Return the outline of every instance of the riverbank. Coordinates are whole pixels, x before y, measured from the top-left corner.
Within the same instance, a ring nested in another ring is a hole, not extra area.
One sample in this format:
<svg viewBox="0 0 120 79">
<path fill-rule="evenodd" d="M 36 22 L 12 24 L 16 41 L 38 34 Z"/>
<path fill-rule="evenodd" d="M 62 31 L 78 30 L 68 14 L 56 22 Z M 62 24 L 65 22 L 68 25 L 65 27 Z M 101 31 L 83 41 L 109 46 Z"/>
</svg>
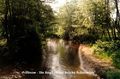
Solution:
<svg viewBox="0 0 120 79">
<path fill-rule="evenodd" d="M 84 68 L 88 71 L 92 71 L 91 70 L 95 72 L 95 74 L 99 75 L 101 78 L 106 79 L 107 79 L 106 76 L 106 74 L 104 74 L 108 71 L 112 70 L 113 71 L 117 69 L 113 66 L 112 65 L 112 61 L 111 60 L 107 60 L 101 59 L 95 56 L 93 50 L 90 46 L 81 44 L 79 48 L 79 52 L 81 53 L 83 61 Z"/>
</svg>

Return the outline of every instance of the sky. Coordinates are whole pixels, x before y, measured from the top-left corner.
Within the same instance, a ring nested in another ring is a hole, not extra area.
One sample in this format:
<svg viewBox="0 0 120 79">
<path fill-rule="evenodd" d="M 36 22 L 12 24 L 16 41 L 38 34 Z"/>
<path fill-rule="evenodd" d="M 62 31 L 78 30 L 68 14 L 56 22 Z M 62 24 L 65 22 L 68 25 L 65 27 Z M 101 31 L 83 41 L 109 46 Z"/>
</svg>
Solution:
<svg viewBox="0 0 120 79">
<path fill-rule="evenodd" d="M 51 3 L 47 3 L 53 8 L 54 11 L 59 11 L 59 8 L 65 4 L 66 2 L 66 0 L 55 0 L 55 1 Z"/>
<path fill-rule="evenodd" d="M 62 7 L 66 2 L 67 1 L 71 1 L 69 0 L 47 0 L 45 1 L 49 1 L 45 3 L 49 5 L 52 7 L 53 11 L 58 12 L 59 12 L 60 7 Z M 49 2 L 50 1 L 52 2 Z"/>
</svg>

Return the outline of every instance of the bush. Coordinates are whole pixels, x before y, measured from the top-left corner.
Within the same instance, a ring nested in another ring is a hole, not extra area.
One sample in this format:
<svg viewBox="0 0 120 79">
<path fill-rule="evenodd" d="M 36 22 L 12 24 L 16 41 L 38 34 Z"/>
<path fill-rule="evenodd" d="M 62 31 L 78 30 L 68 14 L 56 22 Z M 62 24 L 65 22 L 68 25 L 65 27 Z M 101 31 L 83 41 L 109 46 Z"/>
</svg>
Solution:
<svg viewBox="0 0 120 79">
<path fill-rule="evenodd" d="M 95 54 L 103 57 L 103 58 L 107 58 L 108 57 L 112 58 L 113 64 L 115 66 L 118 68 L 120 68 L 120 48 L 119 50 L 120 46 L 120 41 L 103 41 L 99 40 L 96 42 L 97 43 L 93 45 L 93 47 Z"/>
<path fill-rule="evenodd" d="M 120 49 L 119 49 L 115 51 L 112 57 L 113 63 L 114 66 L 120 69 Z"/>
<path fill-rule="evenodd" d="M 114 42 L 110 42 L 104 41 L 105 42 L 98 40 L 100 41 L 95 42 L 97 43 L 93 45 L 94 47 L 94 49 L 95 53 L 100 55 L 105 53 L 106 55 L 110 56 L 113 52 L 114 49 L 112 48 L 114 48 L 113 43 Z M 111 49 L 112 49 L 112 50 L 111 51 Z"/>
<path fill-rule="evenodd" d="M 107 75 L 107 79 L 120 79 L 120 71 L 107 71 L 106 74 Z"/>
</svg>

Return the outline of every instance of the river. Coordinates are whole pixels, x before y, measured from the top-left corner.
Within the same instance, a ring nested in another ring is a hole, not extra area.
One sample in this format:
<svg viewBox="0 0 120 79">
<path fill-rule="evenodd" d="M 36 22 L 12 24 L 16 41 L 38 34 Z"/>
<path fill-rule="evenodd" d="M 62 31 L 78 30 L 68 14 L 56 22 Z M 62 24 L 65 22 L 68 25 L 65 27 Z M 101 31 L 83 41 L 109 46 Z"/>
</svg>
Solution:
<svg viewBox="0 0 120 79">
<path fill-rule="evenodd" d="M 46 65 L 49 69 L 50 70 L 46 72 L 48 73 L 49 71 L 49 75 L 53 78 L 51 79 L 97 79 L 97 76 L 93 73 L 95 72 L 88 72 L 88 71 L 84 69 L 83 64 L 84 61 L 82 59 L 81 52 L 80 54 L 79 47 L 80 45 L 76 43 L 72 43 L 71 41 L 65 41 L 61 39 L 48 39 L 47 42 L 47 50 Z"/>
</svg>

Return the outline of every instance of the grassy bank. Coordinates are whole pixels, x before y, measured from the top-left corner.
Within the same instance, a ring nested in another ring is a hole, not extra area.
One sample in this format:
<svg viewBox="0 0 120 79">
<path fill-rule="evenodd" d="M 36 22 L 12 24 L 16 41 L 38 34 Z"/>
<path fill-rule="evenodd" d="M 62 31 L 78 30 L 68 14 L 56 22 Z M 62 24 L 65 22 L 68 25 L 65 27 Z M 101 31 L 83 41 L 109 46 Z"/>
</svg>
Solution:
<svg viewBox="0 0 120 79">
<path fill-rule="evenodd" d="M 107 61 L 111 61 L 113 67 L 115 67 L 115 69 L 111 70 L 107 70 L 102 73 L 103 76 L 104 74 L 105 79 L 119 79 L 120 77 L 120 48 L 119 50 L 120 45 L 120 41 L 99 41 L 101 40 L 97 41 L 94 45 L 93 43 L 92 49 L 94 50 L 94 54 L 96 57 L 101 59 L 102 60 Z"/>
</svg>

